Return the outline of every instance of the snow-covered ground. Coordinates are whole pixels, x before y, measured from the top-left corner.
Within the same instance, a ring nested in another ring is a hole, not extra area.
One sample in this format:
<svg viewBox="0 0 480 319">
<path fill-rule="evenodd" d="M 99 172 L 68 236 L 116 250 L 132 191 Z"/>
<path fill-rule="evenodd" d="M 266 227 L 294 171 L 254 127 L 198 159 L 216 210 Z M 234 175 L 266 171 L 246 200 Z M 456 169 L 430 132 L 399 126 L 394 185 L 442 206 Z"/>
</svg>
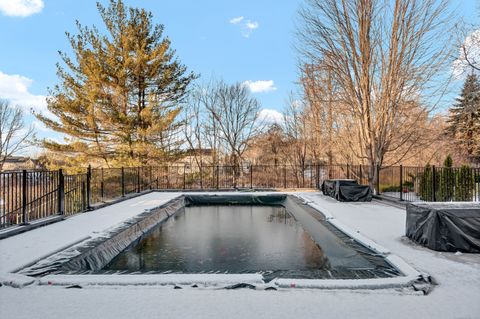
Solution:
<svg viewBox="0 0 480 319">
<path fill-rule="evenodd" d="M 273 291 L 244 289 L 230 290 L 219 289 L 213 286 L 195 288 L 186 286 L 181 289 L 173 289 L 173 285 L 113 285 L 105 286 L 85 285 L 80 289 L 51 285 L 30 285 L 23 288 L 0 287 L 0 318 L 130 318 L 134 317 L 155 318 L 313 318 L 480 318 L 480 255 L 443 253 L 435 252 L 416 245 L 402 237 L 405 231 L 405 211 L 376 202 L 366 203 L 340 203 L 319 193 L 296 193 L 311 205 L 326 212 L 330 217 L 340 224 L 348 227 L 354 232 L 372 240 L 400 257 L 421 272 L 431 275 L 438 283 L 430 294 L 425 296 L 410 289 L 353 290 L 283 289 Z M 0 241 L 0 277 L 9 277 L 7 273 L 69 245 L 89 237 L 96 237 L 146 209 L 154 207 L 176 197 L 180 193 L 152 193 L 105 208 L 73 217 L 66 220 Z"/>
</svg>

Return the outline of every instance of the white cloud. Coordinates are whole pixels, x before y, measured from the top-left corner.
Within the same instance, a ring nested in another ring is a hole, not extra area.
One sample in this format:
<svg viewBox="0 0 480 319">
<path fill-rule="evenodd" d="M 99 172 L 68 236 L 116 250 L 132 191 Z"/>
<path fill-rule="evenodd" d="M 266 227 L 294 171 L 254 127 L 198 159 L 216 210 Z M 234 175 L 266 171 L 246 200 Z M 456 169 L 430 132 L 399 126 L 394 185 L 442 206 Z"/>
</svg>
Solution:
<svg viewBox="0 0 480 319">
<path fill-rule="evenodd" d="M 233 18 L 228 22 L 235 25 L 238 25 L 240 28 L 241 35 L 246 38 L 249 38 L 252 32 L 259 27 L 259 23 L 256 21 L 252 21 L 248 19 L 244 20 L 246 19 L 242 16 L 237 17 Z"/>
<path fill-rule="evenodd" d="M 237 24 L 241 22 L 244 18 L 243 16 L 238 16 L 240 17 L 231 18 L 233 19 L 229 20 L 229 23 L 233 24 Z"/>
<path fill-rule="evenodd" d="M 273 91 L 277 89 L 274 85 L 274 81 L 272 80 L 266 80 L 252 81 L 248 80 L 242 83 L 244 85 L 249 88 L 249 90 L 253 93 L 259 93 Z"/>
<path fill-rule="evenodd" d="M 275 110 L 271 109 L 262 109 L 259 113 L 258 118 L 259 120 L 264 122 L 265 123 L 278 123 L 278 124 L 282 123 L 284 118 L 283 114 Z"/>
<path fill-rule="evenodd" d="M 11 16 L 26 17 L 40 12 L 44 8 L 44 4 L 43 0 L 0 0 L 0 12 L 7 16 Z"/>
<path fill-rule="evenodd" d="M 0 98 L 4 99 L 9 100 L 11 104 L 18 105 L 22 107 L 27 111 L 31 109 L 38 111 L 46 111 L 47 109 L 46 96 L 40 95 L 36 95 L 29 92 L 29 88 L 33 81 L 33 80 L 23 76 L 19 75 L 11 75 L 4 73 L 0 71 Z"/>
<path fill-rule="evenodd" d="M 249 20 L 247 20 L 245 24 L 245 27 L 250 30 L 252 30 L 257 29 L 259 25 L 258 22 L 254 21 L 253 22 Z"/>
<path fill-rule="evenodd" d="M 466 73 L 471 70 L 471 68 L 465 58 L 465 54 L 466 52 L 469 61 L 477 66 L 480 65 L 480 29 L 473 32 L 465 38 L 465 40 L 462 46 L 459 50 L 459 56 L 454 62 L 452 66 L 452 70 L 453 74 L 456 79 L 462 79 L 465 74 Z"/>
<path fill-rule="evenodd" d="M 255 21 L 246 20 L 244 25 L 242 26 L 241 31 L 242 36 L 246 38 L 249 38 L 252 32 L 259 27 L 259 23 Z"/>
</svg>

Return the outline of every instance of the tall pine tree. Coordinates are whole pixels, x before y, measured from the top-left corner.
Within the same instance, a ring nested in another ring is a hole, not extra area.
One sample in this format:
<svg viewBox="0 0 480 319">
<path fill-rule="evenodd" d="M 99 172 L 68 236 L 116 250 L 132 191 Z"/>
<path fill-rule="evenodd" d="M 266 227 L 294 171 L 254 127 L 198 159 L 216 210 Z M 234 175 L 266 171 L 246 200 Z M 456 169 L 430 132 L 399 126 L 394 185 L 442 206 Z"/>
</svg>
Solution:
<svg viewBox="0 0 480 319">
<path fill-rule="evenodd" d="M 476 74 L 473 73 L 468 75 L 464 84 L 460 97 L 458 97 L 455 105 L 450 109 L 450 113 L 447 130 L 448 135 L 453 138 L 456 144 L 461 150 L 464 155 L 471 161 L 475 163 L 480 163 L 480 82 Z"/>
<path fill-rule="evenodd" d="M 163 36 L 163 25 L 153 23 L 151 13 L 143 9 L 126 8 L 122 0 L 111 0 L 109 6 L 105 7 L 97 3 L 98 10 L 107 30 L 107 34 L 101 34 L 96 27 L 84 27 L 77 21 L 78 35 L 67 34 L 74 56 L 59 52 L 64 65 L 57 64 L 57 74 L 60 82 L 49 92 L 48 109 L 57 118 L 50 118 L 41 114 L 35 114 L 46 126 L 67 136 L 66 143 L 58 143 L 47 140 L 43 140 L 43 146 L 51 151 L 83 158 L 87 161 L 103 160 L 107 164 L 145 164 L 149 162 L 167 160 L 178 146 L 174 135 L 180 123 L 176 118 L 180 111 L 180 104 L 186 93 L 189 84 L 196 76 L 192 73 L 187 73 L 186 67 L 179 62 L 168 38 Z"/>
</svg>

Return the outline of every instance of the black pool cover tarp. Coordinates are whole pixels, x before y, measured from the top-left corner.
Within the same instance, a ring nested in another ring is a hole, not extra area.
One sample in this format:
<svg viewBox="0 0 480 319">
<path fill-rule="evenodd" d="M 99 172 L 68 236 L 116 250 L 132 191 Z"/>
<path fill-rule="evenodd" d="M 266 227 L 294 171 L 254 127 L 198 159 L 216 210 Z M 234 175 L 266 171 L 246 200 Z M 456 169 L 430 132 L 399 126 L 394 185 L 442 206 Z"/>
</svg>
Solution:
<svg viewBox="0 0 480 319">
<path fill-rule="evenodd" d="M 418 243 L 431 249 L 438 251 L 480 253 L 480 203 L 417 203 L 417 204 L 407 204 L 406 236 Z"/>
<path fill-rule="evenodd" d="M 334 198 L 340 201 L 350 201 L 354 202 L 363 201 L 372 201 L 372 193 L 370 187 L 363 185 L 359 185 L 355 180 L 345 179 L 333 179 L 331 180 L 325 180 L 322 185 L 322 190 L 323 194 Z"/>
<path fill-rule="evenodd" d="M 274 272 L 268 271 L 263 274 L 265 280 L 270 280 L 277 277 L 291 278 L 357 279 L 394 277 L 400 275 L 399 271 L 384 259 L 384 255 L 380 255 L 363 246 L 330 224 L 321 213 L 294 196 L 282 194 L 264 194 L 227 193 L 220 195 L 196 194 L 190 194 L 179 197 L 159 206 L 146 211 L 134 217 L 103 235 L 67 249 L 50 257 L 41 260 L 19 272 L 31 276 L 42 276 L 49 273 L 62 274 L 97 274 L 112 273 L 106 266 L 124 250 L 133 248 L 161 227 L 169 220 L 175 222 L 174 218 L 179 216 L 188 206 L 221 205 L 283 206 L 286 210 L 300 225 L 327 257 L 328 261 L 323 269 L 285 269 Z"/>
<path fill-rule="evenodd" d="M 186 206 L 219 205 L 282 205 L 282 204 L 286 197 L 286 195 L 280 194 L 271 194 L 265 195 L 242 193 L 225 193 L 220 195 L 202 194 L 188 195 L 188 194 L 184 196 Z"/>
</svg>

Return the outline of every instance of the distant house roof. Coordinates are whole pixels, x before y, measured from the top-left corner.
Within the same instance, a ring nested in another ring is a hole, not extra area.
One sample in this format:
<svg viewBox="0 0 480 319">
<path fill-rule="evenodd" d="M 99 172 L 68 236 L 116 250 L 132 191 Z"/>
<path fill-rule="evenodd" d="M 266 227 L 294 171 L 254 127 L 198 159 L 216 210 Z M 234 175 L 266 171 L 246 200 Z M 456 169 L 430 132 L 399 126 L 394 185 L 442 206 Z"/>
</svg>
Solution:
<svg viewBox="0 0 480 319">
<path fill-rule="evenodd" d="M 31 157 L 17 156 L 11 156 L 6 158 L 3 166 L 3 170 L 6 171 L 13 171 L 23 169 L 37 169 L 42 168 L 42 165 L 39 160 L 30 158 Z"/>
<path fill-rule="evenodd" d="M 13 163 L 11 164 L 18 163 L 25 163 L 31 160 L 31 161 L 35 161 L 28 157 L 15 156 L 11 156 L 6 158 L 5 163 Z"/>
<path fill-rule="evenodd" d="M 185 155 L 193 155 L 195 154 L 200 155 L 204 155 L 208 156 L 213 154 L 213 150 L 211 149 L 189 149 L 185 151 Z"/>
</svg>

